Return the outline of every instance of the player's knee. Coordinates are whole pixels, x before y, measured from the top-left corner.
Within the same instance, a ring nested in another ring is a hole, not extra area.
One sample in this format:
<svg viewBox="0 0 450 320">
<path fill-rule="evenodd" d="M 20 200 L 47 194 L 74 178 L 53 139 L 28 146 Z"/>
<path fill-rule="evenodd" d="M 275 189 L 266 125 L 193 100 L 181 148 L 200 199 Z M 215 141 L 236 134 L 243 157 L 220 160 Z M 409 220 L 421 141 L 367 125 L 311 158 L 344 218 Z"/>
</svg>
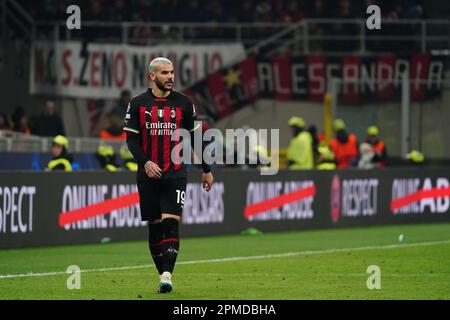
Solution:
<svg viewBox="0 0 450 320">
<path fill-rule="evenodd" d="M 162 241 L 163 237 L 163 227 L 161 223 L 150 223 L 148 224 L 149 232 L 149 240 L 150 244 L 158 244 Z"/>
<path fill-rule="evenodd" d="M 167 219 L 170 218 L 177 220 L 178 222 L 182 219 L 181 218 L 180 216 L 174 214 L 162 213 L 161 216 L 161 220 Z"/>
<path fill-rule="evenodd" d="M 171 238 L 178 239 L 179 237 L 179 222 L 177 219 L 171 218 L 164 218 L 161 223 L 163 228 L 164 236 L 167 240 L 167 238 Z"/>
</svg>

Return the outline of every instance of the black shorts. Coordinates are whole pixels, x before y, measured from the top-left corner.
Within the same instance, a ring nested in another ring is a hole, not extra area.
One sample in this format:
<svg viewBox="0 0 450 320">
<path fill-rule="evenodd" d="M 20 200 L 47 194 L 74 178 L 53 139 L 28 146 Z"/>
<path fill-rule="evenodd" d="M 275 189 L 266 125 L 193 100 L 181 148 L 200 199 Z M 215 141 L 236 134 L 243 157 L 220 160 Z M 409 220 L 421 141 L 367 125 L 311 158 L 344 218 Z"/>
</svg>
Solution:
<svg viewBox="0 0 450 320">
<path fill-rule="evenodd" d="M 152 179 L 138 180 L 137 184 L 140 200 L 141 221 L 152 221 L 161 218 L 161 213 L 177 215 L 181 217 L 183 208 L 186 188 L 186 180 L 185 176 L 180 178 L 160 179 Z"/>
</svg>

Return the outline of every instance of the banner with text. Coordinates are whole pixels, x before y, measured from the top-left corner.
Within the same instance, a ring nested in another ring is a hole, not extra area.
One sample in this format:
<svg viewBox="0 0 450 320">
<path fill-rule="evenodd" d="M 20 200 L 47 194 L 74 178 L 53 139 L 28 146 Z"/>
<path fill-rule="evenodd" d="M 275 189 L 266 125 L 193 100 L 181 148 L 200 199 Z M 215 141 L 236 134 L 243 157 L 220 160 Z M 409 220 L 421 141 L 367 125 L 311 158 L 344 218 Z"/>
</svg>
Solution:
<svg viewBox="0 0 450 320">
<path fill-rule="evenodd" d="M 404 70 L 409 73 L 411 97 L 412 101 L 419 101 L 440 95 L 442 89 L 445 68 L 444 61 L 442 57 L 419 53 L 412 55 L 379 54 L 379 56 L 367 57 L 354 56 L 330 57 L 317 55 L 292 57 L 288 55 L 280 56 L 269 59 L 255 56 L 250 56 L 241 62 L 224 68 L 208 76 L 184 91 L 193 98 L 206 114 L 216 120 L 220 119 L 249 104 L 260 98 L 274 99 L 279 101 L 302 100 L 321 102 L 326 91 L 330 79 L 334 78 L 343 80 L 338 87 L 339 99 L 343 104 L 357 104 L 363 102 L 386 102 L 400 99 L 401 91 L 401 77 Z"/>
<path fill-rule="evenodd" d="M 135 95 L 148 89 L 147 71 L 149 62 L 154 58 L 161 56 L 171 59 L 175 66 L 175 83 L 177 90 L 182 90 L 217 70 L 241 60 L 246 56 L 242 44 L 180 45 L 162 45 L 147 47 L 125 45 L 103 44 L 90 43 L 84 46 L 81 42 L 70 41 L 66 42 L 59 42 L 55 45 L 51 42 L 35 41 L 31 50 L 30 94 L 49 94 L 67 97 L 95 98 L 104 99 L 108 98 L 117 99 L 121 90 L 128 89 Z"/>
<path fill-rule="evenodd" d="M 305 171 L 281 171 L 275 176 L 263 176 L 256 170 L 225 169 L 215 171 L 215 184 L 209 193 L 201 188 L 201 172 L 189 172 L 187 188 L 184 194 L 184 207 L 180 231 L 183 236 L 205 236 L 237 234 L 249 228 L 256 228 L 264 232 L 344 227 L 430 222 L 450 222 L 450 171 L 445 168 L 438 168 L 417 170 L 413 168 L 398 168 L 378 170 Z M 124 172 L 67 172 L 0 172 L 0 248 L 4 248 L 126 241 L 131 240 L 147 241 L 148 230 L 145 222 L 141 221 L 139 202 L 134 173 Z"/>
</svg>

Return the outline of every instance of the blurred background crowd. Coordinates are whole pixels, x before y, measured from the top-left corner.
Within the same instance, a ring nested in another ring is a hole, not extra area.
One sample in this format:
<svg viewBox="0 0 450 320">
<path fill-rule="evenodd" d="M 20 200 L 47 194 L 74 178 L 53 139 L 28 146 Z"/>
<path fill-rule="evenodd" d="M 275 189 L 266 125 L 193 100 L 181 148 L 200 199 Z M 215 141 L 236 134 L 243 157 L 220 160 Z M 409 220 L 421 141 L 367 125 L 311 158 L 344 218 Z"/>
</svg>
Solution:
<svg viewBox="0 0 450 320">
<path fill-rule="evenodd" d="M 137 22 L 129 28 L 132 40 L 124 43 L 151 46 L 153 38 L 164 39 L 170 43 L 190 44 L 189 39 L 208 40 L 199 43 L 230 42 L 240 41 L 232 29 L 226 29 L 226 25 L 244 24 L 262 27 L 253 29 L 242 29 L 244 40 L 246 31 L 258 41 L 263 41 L 273 33 L 273 29 L 264 29 L 274 23 L 280 30 L 305 19 L 343 19 L 321 24 L 319 20 L 311 20 L 306 33 L 312 38 L 318 35 L 327 37 L 350 36 L 354 39 L 309 41 L 311 51 L 325 56 L 331 53 L 337 58 L 344 53 L 365 57 L 378 52 L 389 53 L 423 53 L 420 41 L 369 41 L 365 47 L 366 51 L 362 53 L 359 46 L 363 41 L 358 38 L 362 24 L 357 24 L 367 17 L 366 8 L 371 5 L 380 5 L 383 21 L 399 22 L 398 25 L 383 25 L 382 29 L 375 32 L 366 29 L 365 40 L 374 35 L 382 39 L 384 35 L 417 34 L 420 27 L 419 21 L 448 17 L 446 9 L 441 10 L 438 2 L 414 0 L 188 0 L 82 0 L 78 1 L 60 0 L 47 0 L 37 1 L 15 0 L 38 25 L 43 22 L 52 26 L 55 21 L 62 25 L 58 41 L 66 40 L 65 21 L 68 15 L 66 11 L 68 6 L 75 4 L 80 6 L 83 23 L 87 22 L 79 32 L 73 30 L 72 39 L 95 43 L 117 43 L 123 35 L 121 24 Z M 367 168 L 381 168 L 395 163 L 387 152 L 383 137 L 384 133 L 376 123 L 368 127 L 364 135 L 351 132 L 353 119 L 342 117 L 334 122 L 334 136 L 332 140 L 325 140 L 322 133 L 317 130 L 321 123 L 306 123 L 307 116 L 302 116 L 302 106 L 299 102 L 299 117 L 294 117 L 280 130 L 291 131 L 292 135 L 289 146 L 279 152 L 284 166 L 291 169 L 338 169 L 350 167 Z M 36 105 L 14 104 L 0 112 L 0 136 L 10 136 L 16 133 L 26 136 L 48 137 L 64 143 L 66 151 L 70 152 L 70 127 L 74 124 L 63 118 L 62 95 L 40 95 L 33 101 L 39 101 Z M 131 91 L 123 87 L 113 102 L 103 99 L 79 98 L 89 110 L 99 109 L 96 115 L 78 122 L 91 122 L 88 132 L 89 138 L 98 138 L 106 142 L 111 141 L 122 142 L 126 139 L 122 129 L 126 107 L 131 97 Z M 28 48 L 25 43 L 22 51 L 27 53 L 17 60 L 16 76 L 23 81 L 27 75 Z M 95 155 L 102 167 L 106 168 L 113 163 L 111 152 L 104 143 Z M 178 23 L 194 23 L 192 28 L 186 27 L 181 38 L 171 33 Z M 415 150 L 406 160 L 415 164 L 424 164 L 424 155 Z M 6 36 L 13 40 L 22 37 L 13 24 Z M 53 39 L 50 27 L 47 34 L 37 34 L 36 40 Z M 256 146 L 262 158 L 267 157 L 269 152 Z M 208 127 L 215 125 L 206 119 Z M 122 152 L 123 159 L 130 157 Z M 242 45 L 247 49 L 246 43 L 242 39 Z M 304 44 L 303 37 L 298 43 Z M 118 154 L 116 148 L 113 153 Z"/>
<path fill-rule="evenodd" d="M 427 8 L 418 0 L 241 0 L 222 0 L 136 0 L 132 1 L 118 0 L 67 1 L 45 0 L 44 4 L 22 0 L 22 4 L 37 21 L 48 23 L 55 21 L 62 21 L 67 18 L 66 8 L 73 3 L 83 8 L 81 14 L 83 20 L 109 24 L 108 28 L 96 26 L 85 27 L 78 35 L 73 35 L 87 42 L 97 41 L 118 42 L 124 33 L 118 24 L 123 22 L 140 23 L 166 23 L 165 29 L 159 26 L 137 25 L 131 27 L 127 34 L 132 44 L 139 45 L 153 44 L 157 41 L 175 41 L 181 37 L 174 23 L 195 23 L 191 27 L 185 28 L 182 34 L 184 40 L 196 41 L 207 40 L 211 42 L 235 39 L 236 35 L 232 28 L 218 28 L 217 24 L 234 24 L 238 23 L 246 25 L 263 24 L 291 24 L 306 19 L 341 19 L 345 21 L 328 24 L 315 23 L 308 32 L 313 36 L 330 35 L 351 36 L 360 32 L 358 25 L 344 22 L 365 17 L 367 7 L 374 4 L 384 8 L 381 12 L 382 18 L 392 22 L 413 19 L 427 19 Z M 393 26 L 386 26 L 376 35 L 402 35 L 417 31 L 417 27 L 405 23 Z M 272 35 L 274 29 L 269 28 L 243 29 L 242 36 L 263 39 Z M 329 41 L 316 44 L 321 50 L 338 50 L 342 48 L 342 42 Z M 398 51 L 403 49 L 404 43 L 399 45 L 388 41 L 389 50 Z M 386 43 L 374 43 L 370 49 L 381 51 L 386 48 Z M 344 47 L 357 49 L 358 41 L 348 41 Z M 196 28 L 200 24 L 207 24 L 208 27 Z M 51 36 L 50 32 L 41 37 Z"/>
<path fill-rule="evenodd" d="M 87 12 L 82 12 L 84 20 L 111 22 L 135 21 L 150 22 L 240 22 L 244 23 L 263 22 L 275 22 L 290 23 L 298 21 L 304 18 L 337 18 L 350 19 L 361 18 L 369 5 L 375 4 L 383 7 L 383 17 L 390 19 L 410 19 L 425 18 L 426 14 L 423 7 L 418 0 L 238 0 L 182 0 L 86 0 L 82 1 L 60 0 L 47 0 L 42 2 L 21 0 L 20 3 L 38 20 L 65 20 L 67 16 L 66 9 L 70 4 L 77 4 L 81 7 L 87 8 Z"/>
</svg>

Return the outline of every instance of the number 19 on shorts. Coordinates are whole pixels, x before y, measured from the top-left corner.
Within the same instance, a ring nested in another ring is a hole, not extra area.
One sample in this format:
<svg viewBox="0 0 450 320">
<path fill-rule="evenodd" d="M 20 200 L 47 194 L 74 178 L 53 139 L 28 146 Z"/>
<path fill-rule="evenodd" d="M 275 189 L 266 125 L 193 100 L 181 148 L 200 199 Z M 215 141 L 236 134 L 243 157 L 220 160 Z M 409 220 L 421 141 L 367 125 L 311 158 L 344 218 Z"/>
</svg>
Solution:
<svg viewBox="0 0 450 320">
<path fill-rule="evenodd" d="M 176 189 L 177 197 L 177 203 L 182 205 L 181 206 L 185 205 L 184 204 L 185 196 L 185 191 L 177 190 Z"/>
</svg>

